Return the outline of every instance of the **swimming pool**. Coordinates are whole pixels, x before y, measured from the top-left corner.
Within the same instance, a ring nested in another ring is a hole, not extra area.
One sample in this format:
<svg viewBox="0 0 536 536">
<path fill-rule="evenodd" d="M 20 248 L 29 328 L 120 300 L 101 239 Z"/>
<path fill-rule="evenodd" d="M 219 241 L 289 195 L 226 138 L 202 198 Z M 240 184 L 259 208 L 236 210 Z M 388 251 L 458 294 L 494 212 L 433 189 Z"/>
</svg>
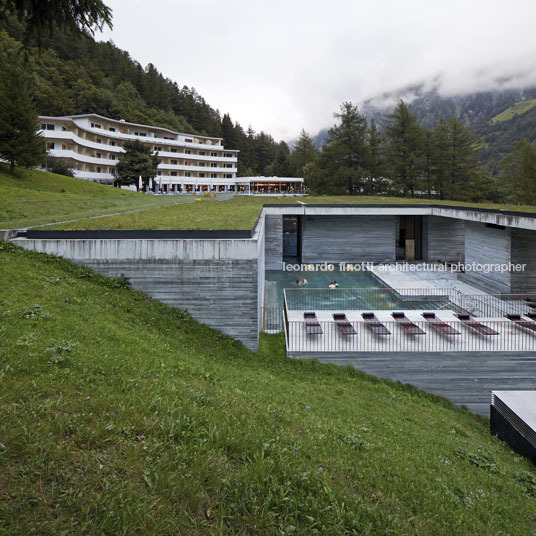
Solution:
<svg viewBox="0 0 536 536">
<path fill-rule="evenodd" d="M 379 281 L 368 271 L 341 271 L 337 269 L 329 272 L 313 271 L 292 272 L 288 271 L 272 270 L 265 271 L 265 307 L 283 307 L 283 290 L 287 288 L 308 288 L 327 289 L 330 283 L 335 280 L 339 284 L 339 288 L 371 288 L 388 287 Z M 297 280 L 304 276 L 308 283 L 305 287 L 297 285 Z"/>
</svg>

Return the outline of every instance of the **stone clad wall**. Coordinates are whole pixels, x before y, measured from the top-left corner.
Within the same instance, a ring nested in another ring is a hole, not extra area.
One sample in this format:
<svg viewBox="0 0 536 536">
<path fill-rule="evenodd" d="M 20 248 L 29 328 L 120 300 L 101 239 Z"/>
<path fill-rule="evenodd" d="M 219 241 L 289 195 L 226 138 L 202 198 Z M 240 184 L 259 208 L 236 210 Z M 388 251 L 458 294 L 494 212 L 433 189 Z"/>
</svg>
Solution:
<svg viewBox="0 0 536 536">
<path fill-rule="evenodd" d="M 511 272 L 511 293 L 536 293 L 536 231 L 513 228 L 511 234 L 511 251 L 512 263 L 517 264 L 527 264 L 522 272 Z"/>
<path fill-rule="evenodd" d="M 429 262 L 463 262 L 465 254 L 465 221 L 446 217 L 436 216 L 425 216 L 423 219 L 423 259 Z"/>
<path fill-rule="evenodd" d="M 264 251 L 265 255 L 265 270 L 282 270 L 283 250 L 283 232 L 282 225 L 283 219 L 282 215 L 265 215 L 265 247 Z"/>
<path fill-rule="evenodd" d="M 502 229 L 489 227 L 484 223 L 466 222 L 465 249 L 465 264 L 508 264 L 511 260 L 511 228 Z M 510 272 L 492 271 L 488 273 L 473 271 L 458 275 L 461 279 L 477 287 L 492 293 L 511 293 Z"/>
<path fill-rule="evenodd" d="M 103 275 L 117 277 L 123 274 L 130 280 L 132 287 L 145 293 L 169 305 L 187 310 L 195 319 L 236 338 L 255 351 L 258 343 L 259 298 L 262 294 L 263 280 L 259 280 L 259 246 L 256 239 L 238 240 L 102 240 L 23 239 L 14 239 L 15 244 L 25 248 L 57 255 L 90 268 Z"/>
<path fill-rule="evenodd" d="M 303 215 L 302 220 L 302 263 L 374 262 L 395 261 L 396 231 L 396 216 L 311 216 Z"/>
</svg>

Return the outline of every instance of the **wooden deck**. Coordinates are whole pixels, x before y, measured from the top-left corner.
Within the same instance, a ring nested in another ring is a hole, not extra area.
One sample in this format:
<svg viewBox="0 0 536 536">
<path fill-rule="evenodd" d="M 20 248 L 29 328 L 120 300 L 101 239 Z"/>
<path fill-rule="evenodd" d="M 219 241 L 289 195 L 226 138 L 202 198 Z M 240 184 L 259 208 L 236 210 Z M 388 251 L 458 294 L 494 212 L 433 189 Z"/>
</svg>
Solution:
<svg viewBox="0 0 536 536">
<path fill-rule="evenodd" d="M 331 354 L 325 351 L 313 356 L 311 351 L 302 354 L 293 352 L 293 357 L 316 358 L 323 362 L 344 365 L 351 365 L 358 369 L 376 376 L 412 384 L 425 391 L 448 398 L 457 405 L 466 405 L 472 412 L 489 417 L 491 395 L 491 391 L 506 390 L 536 390 L 536 352 L 473 352 L 391 353 L 383 352 L 349 353 L 344 355 L 339 352 Z"/>
</svg>

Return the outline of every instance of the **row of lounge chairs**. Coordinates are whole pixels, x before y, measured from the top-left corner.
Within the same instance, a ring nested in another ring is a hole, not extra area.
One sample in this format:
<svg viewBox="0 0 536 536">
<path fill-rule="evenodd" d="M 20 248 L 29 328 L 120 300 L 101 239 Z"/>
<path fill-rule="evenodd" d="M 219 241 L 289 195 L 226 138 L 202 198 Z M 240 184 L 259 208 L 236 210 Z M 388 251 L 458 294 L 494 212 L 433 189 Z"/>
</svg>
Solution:
<svg viewBox="0 0 536 536">
<path fill-rule="evenodd" d="M 431 327 L 446 335 L 459 335 L 460 331 L 439 318 L 432 312 L 425 312 L 421 315 Z M 391 316 L 397 323 L 401 327 L 410 335 L 422 335 L 427 334 L 422 328 L 408 318 L 404 312 L 393 312 Z M 490 336 L 499 335 L 497 331 L 471 318 L 470 314 L 456 314 L 456 316 L 463 324 L 482 335 Z M 371 330 L 375 335 L 391 335 L 391 331 L 380 321 L 373 312 L 363 312 L 361 315 L 367 328 Z M 353 335 L 357 334 L 355 329 L 344 313 L 333 313 L 333 318 L 341 335 Z M 304 317 L 306 332 L 309 335 L 323 334 L 323 330 L 315 312 L 304 312 Z M 532 320 L 527 320 L 518 314 L 508 314 L 504 316 L 521 327 L 536 331 L 536 313 L 529 313 L 525 315 Z"/>
</svg>

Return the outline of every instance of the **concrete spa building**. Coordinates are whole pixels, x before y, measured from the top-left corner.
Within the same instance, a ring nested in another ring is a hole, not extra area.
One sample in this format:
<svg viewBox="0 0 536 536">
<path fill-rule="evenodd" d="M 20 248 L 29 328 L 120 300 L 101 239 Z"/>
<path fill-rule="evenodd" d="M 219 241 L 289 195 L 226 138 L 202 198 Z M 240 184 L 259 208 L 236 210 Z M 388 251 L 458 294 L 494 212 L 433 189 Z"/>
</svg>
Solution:
<svg viewBox="0 0 536 536">
<path fill-rule="evenodd" d="M 138 140 L 150 146 L 161 160 L 152 188 L 158 187 L 163 193 L 186 194 L 207 192 L 264 193 L 303 193 L 303 178 L 257 177 L 247 177 L 237 178 L 237 150 L 225 148 L 220 138 L 180 133 L 164 128 L 111 119 L 95 114 L 56 117 L 40 116 L 41 132 L 51 156 L 63 159 L 74 171 L 76 177 L 105 184 L 114 184 L 113 169 L 121 157 L 123 141 Z"/>
<path fill-rule="evenodd" d="M 283 263 L 377 263 L 407 261 L 519 264 L 524 266 L 523 271 L 468 271 L 458 274 L 458 278 L 485 292 L 517 294 L 536 293 L 536 214 L 438 205 L 306 205 L 298 204 L 265 205 L 252 229 L 239 231 L 30 231 L 21 233 L 12 240 L 19 246 L 61 256 L 109 276 L 126 275 L 134 287 L 168 304 L 186 309 L 197 319 L 240 340 L 251 349 L 256 349 L 265 311 L 266 270 L 282 271 Z"/>
</svg>

